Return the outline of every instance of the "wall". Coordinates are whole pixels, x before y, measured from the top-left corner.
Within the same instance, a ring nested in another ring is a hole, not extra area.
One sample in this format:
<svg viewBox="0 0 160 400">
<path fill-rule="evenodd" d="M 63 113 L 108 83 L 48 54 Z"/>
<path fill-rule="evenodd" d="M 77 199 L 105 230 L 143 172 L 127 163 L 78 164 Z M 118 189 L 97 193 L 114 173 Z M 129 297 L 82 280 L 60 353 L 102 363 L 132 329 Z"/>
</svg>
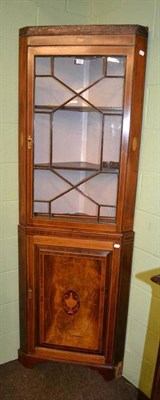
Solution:
<svg viewBox="0 0 160 400">
<path fill-rule="evenodd" d="M 142 390 L 146 395 L 150 395 L 156 357 L 160 334 L 160 320 L 159 316 L 160 306 L 160 288 L 150 281 L 150 277 L 156 274 L 160 273 L 160 112 L 160 38 L 160 0 L 93 0 L 92 17 L 92 23 L 99 24 L 141 24 L 149 27 L 149 41 L 144 111 L 138 186 L 134 227 L 135 233 L 135 237 L 132 276 L 127 335 L 123 373 L 126 378 Z"/>
<path fill-rule="evenodd" d="M 19 346 L 18 305 L 18 266 L 17 243 L 18 205 L 18 155 L 17 140 L 18 136 L 17 113 L 18 107 L 17 103 L 18 99 L 18 31 L 20 27 L 31 25 L 78 24 L 86 24 L 90 22 L 90 17 L 91 13 L 90 8 L 91 3 L 90 0 L 68 0 L 0 0 L 0 96 L 0 364 L 17 358 L 17 350 Z"/>
<path fill-rule="evenodd" d="M 87 24 L 91 23 L 100 24 L 139 24 L 148 25 L 150 29 L 143 127 L 139 176 L 134 230 L 136 234 L 135 240 L 130 303 L 124 367 L 124 376 L 149 395 L 151 387 L 160 330 L 160 324 L 156 317 L 160 304 L 159 288 L 154 284 L 150 284 L 150 277 L 158 272 L 160 253 L 159 243 L 160 197 L 160 142 L 159 99 L 160 77 L 158 73 L 160 69 L 160 49 L 159 45 L 160 33 L 160 0 L 43 0 L 0 0 L 0 88 L 0 191 L 0 364 L 17 358 L 17 350 L 19 345 L 18 324 L 18 280 L 17 235 L 18 213 L 18 182 L 17 121 L 18 77 L 18 29 L 26 25 Z"/>
</svg>

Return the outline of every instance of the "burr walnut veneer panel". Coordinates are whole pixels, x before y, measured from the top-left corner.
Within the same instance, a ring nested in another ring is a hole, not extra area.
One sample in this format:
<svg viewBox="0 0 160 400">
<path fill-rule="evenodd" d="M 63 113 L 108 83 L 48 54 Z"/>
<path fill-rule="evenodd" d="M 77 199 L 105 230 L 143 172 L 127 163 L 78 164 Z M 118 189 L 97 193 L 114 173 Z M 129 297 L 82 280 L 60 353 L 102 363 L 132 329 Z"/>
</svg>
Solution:
<svg viewBox="0 0 160 400">
<path fill-rule="evenodd" d="M 106 283 L 108 268 L 107 261 L 109 254 L 108 252 L 95 252 L 83 251 L 78 253 L 77 250 L 67 249 L 66 251 L 56 250 L 50 251 L 46 249 L 39 250 L 37 270 L 39 293 L 38 297 L 39 307 L 39 344 L 56 346 L 73 347 L 79 349 L 100 352 L 102 351 L 102 330 L 104 323 L 105 308 L 107 307 L 106 295 L 107 291 L 107 283 Z"/>
</svg>

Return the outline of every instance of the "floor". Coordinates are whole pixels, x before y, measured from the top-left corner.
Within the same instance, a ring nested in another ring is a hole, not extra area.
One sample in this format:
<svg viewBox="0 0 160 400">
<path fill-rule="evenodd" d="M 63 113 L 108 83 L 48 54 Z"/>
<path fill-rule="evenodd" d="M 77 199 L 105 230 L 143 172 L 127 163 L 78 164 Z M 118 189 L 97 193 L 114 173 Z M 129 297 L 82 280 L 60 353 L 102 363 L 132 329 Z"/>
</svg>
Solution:
<svg viewBox="0 0 160 400">
<path fill-rule="evenodd" d="M 25 368 L 17 360 L 0 365 L 0 399 L 3 400 L 82 400 L 137 400 L 138 398 L 137 390 L 127 381 L 123 377 L 119 377 L 108 382 L 106 382 L 102 376 L 98 372 L 87 367 L 77 365 L 52 362 L 47 362 L 38 364 L 32 369 Z"/>
</svg>

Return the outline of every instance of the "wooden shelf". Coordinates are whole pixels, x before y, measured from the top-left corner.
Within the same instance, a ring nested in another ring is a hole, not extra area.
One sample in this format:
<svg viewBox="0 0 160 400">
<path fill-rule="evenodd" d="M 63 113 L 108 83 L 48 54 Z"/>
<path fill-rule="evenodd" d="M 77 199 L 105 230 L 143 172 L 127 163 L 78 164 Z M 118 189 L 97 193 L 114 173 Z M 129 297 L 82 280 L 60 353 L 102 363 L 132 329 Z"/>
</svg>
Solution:
<svg viewBox="0 0 160 400">
<path fill-rule="evenodd" d="M 102 168 L 97 164 L 85 162 L 80 162 L 76 161 L 78 162 L 64 162 L 58 163 L 60 162 L 54 163 L 50 166 L 50 164 L 48 163 L 36 164 L 34 165 L 34 169 L 57 169 L 74 170 L 93 171 L 98 171 L 106 173 L 117 174 L 119 171 L 119 163 L 113 162 L 104 162 L 104 164 L 102 164 Z"/>
<path fill-rule="evenodd" d="M 58 169 L 75 170 L 82 170 L 99 171 L 99 165 L 91 163 L 83 162 L 56 162 L 58 163 L 53 163 L 50 167 L 50 164 L 49 163 L 43 164 L 35 164 L 34 168 L 37 169 Z"/>
<path fill-rule="evenodd" d="M 38 220 L 38 218 L 42 218 L 46 219 L 48 216 L 48 219 L 66 220 L 67 221 L 68 219 L 73 221 L 77 221 L 90 222 L 97 223 L 98 220 L 98 216 L 94 216 L 80 213 L 74 214 L 53 214 L 53 212 L 50 216 L 50 214 L 46 212 L 47 213 L 34 212 L 33 214 Z M 115 222 L 115 217 L 106 217 L 102 216 L 100 217 L 99 218 L 99 222 L 102 223 L 106 222 L 104 223 L 114 224 Z"/>
<path fill-rule="evenodd" d="M 60 110 L 72 111 L 87 112 L 91 112 L 95 111 L 96 112 L 100 112 L 104 114 L 111 115 L 122 115 L 123 113 L 123 109 L 121 108 L 103 107 L 99 107 L 95 106 L 95 108 L 90 106 L 79 106 L 74 105 L 70 106 L 48 105 L 36 105 L 35 108 L 35 113 L 50 113 Z"/>
</svg>

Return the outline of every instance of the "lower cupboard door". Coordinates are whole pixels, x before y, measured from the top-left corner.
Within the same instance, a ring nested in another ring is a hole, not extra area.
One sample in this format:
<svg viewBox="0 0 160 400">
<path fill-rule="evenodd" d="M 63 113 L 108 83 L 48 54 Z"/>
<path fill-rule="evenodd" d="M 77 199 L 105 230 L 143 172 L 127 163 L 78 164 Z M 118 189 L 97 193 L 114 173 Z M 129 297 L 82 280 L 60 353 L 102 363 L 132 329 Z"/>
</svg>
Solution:
<svg viewBox="0 0 160 400">
<path fill-rule="evenodd" d="M 36 269 L 37 285 L 37 306 L 39 311 L 37 317 L 38 334 L 37 341 L 39 346 L 44 346 L 53 348 L 74 349 L 80 351 L 103 353 L 104 343 L 104 331 L 106 331 L 108 298 L 107 294 L 109 285 L 111 253 L 107 251 L 102 251 L 82 249 L 74 249 L 68 248 L 64 250 L 59 248 L 52 249 L 44 248 L 39 249 Z"/>
</svg>

